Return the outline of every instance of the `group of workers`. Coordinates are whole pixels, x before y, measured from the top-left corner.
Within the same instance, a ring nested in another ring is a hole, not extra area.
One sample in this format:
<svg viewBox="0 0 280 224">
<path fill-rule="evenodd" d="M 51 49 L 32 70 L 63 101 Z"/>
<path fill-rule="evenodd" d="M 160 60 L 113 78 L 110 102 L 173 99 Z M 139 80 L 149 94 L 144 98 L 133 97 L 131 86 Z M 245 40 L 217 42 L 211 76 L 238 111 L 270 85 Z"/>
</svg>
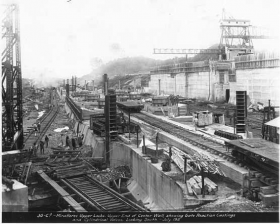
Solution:
<svg viewBox="0 0 280 224">
<path fill-rule="evenodd" d="M 70 139 L 68 135 L 66 136 L 65 143 L 66 149 L 75 150 L 75 148 L 80 147 L 81 147 L 83 142 L 84 134 L 78 134 L 77 141 L 76 140 L 76 139 L 72 137 L 72 139 Z M 63 145 L 63 142 L 62 143 Z"/>
<path fill-rule="evenodd" d="M 82 146 L 83 142 L 84 134 L 78 134 L 77 141 L 76 139 L 72 137 L 71 141 L 69 137 L 70 136 L 66 136 L 66 140 L 65 143 L 66 149 L 74 150 L 77 148 Z M 38 144 L 35 141 L 33 144 L 29 149 L 30 152 L 32 152 L 32 154 L 37 155 L 38 148 L 40 148 L 40 153 L 43 154 L 44 154 L 45 144 L 47 149 L 49 145 L 49 139 L 48 135 L 45 135 L 45 138 L 40 140 Z M 38 133 L 40 133 L 41 126 L 40 122 L 33 124 L 35 135 L 36 137 Z M 63 147 L 63 142 L 62 138 L 63 134 L 61 134 L 61 144 Z"/>
<path fill-rule="evenodd" d="M 45 144 L 47 149 L 49 145 L 49 144 L 49 138 L 46 134 L 44 142 L 42 138 L 39 143 L 38 145 L 35 141 L 33 144 L 30 148 L 29 151 L 30 152 L 34 155 L 36 156 L 37 154 L 38 146 L 40 149 L 40 153 L 43 154 L 44 154 L 44 148 Z"/>
</svg>

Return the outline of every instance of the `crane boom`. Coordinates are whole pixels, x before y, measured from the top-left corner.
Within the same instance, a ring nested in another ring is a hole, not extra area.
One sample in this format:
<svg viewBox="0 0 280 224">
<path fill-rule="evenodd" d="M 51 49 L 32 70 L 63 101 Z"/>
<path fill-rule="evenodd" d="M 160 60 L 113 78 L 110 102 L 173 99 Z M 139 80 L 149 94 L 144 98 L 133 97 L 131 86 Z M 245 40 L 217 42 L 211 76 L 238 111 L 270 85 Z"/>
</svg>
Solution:
<svg viewBox="0 0 280 224">
<path fill-rule="evenodd" d="M 221 49 L 176 49 L 158 48 L 154 48 L 154 54 L 221 54 Z"/>
</svg>

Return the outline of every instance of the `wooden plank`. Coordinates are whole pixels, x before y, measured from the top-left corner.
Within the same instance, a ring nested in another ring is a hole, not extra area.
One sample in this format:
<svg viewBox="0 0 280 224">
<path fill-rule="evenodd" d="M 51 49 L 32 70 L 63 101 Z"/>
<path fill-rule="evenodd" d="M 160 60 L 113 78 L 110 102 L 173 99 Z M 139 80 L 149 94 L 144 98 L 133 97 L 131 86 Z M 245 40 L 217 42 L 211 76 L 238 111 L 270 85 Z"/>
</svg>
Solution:
<svg viewBox="0 0 280 224">
<path fill-rule="evenodd" d="M 278 194 L 274 194 L 264 195 L 263 193 L 259 193 L 259 196 L 262 201 L 264 205 L 265 206 L 269 206 L 278 205 L 279 203 L 279 196 Z"/>
<path fill-rule="evenodd" d="M 273 194 L 277 193 L 277 191 L 274 187 L 270 186 L 266 186 L 264 187 L 260 187 L 260 192 L 264 194 L 265 195 L 269 194 Z"/>
<path fill-rule="evenodd" d="M 211 189 L 214 189 L 212 190 L 216 192 L 217 190 L 218 192 L 218 186 L 208 178 L 206 178 L 208 177 L 204 178 L 204 180 L 206 184 L 207 185 L 211 187 Z"/>
<path fill-rule="evenodd" d="M 62 197 L 72 208 L 78 212 L 87 212 L 84 208 L 80 206 L 80 204 L 75 201 L 69 194 L 68 192 L 67 192 L 53 180 L 41 170 L 37 171 L 37 172 L 41 177 L 43 179 L 53 187 Z"/>
</svg>

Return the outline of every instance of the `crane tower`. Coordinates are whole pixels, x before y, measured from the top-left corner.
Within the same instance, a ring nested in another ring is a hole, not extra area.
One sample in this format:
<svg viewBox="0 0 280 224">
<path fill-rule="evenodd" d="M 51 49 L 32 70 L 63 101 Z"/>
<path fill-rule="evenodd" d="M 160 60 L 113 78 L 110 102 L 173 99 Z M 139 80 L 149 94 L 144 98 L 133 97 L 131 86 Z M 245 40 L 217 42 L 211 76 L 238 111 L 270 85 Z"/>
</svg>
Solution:
<svg viewBox="0 0 280 224">
<path fill-rule="evenodd" d="M 22 85 L 21 62 L 20 34 L 19 17 L 19 9 L 17 5 L 14 4 L 10 5 L 6 5 L 4 13 L 2 15 L 2 40 L 5 44 L 3 48 L 2 55 L 2 151 L 8 151 L 16 149 L 23 149 L 23 120 L 22 97 Z"/>
</svg>

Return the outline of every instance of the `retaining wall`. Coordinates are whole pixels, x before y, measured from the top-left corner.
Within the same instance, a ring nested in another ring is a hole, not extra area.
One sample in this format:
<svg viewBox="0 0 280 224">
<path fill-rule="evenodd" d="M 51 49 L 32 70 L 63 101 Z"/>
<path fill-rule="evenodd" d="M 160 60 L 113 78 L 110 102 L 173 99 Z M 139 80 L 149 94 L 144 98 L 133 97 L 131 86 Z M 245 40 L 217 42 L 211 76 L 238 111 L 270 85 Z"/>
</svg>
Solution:
<svg viewBox="0 0 280 224">
<path fill-rule="evenodd" d="M 118 142 L 114 142 L 112 146 L 112 150 L 110 152 L 110 163 L 113 168 L 120 165 L 127 165 L 131 168 L 133 182 L 128 186 L 129 189 L 136 199 L 141 200 L 145 203 L 149 203 L 147 206 L 154 210 L 169 210 L 176 209 L 184 207 L 184 193 L 182 188 L 172 179 L 166 175 L 160 169 L 161 160 L 158 164 L 152 164 L 151 161 L 144 158 L 140 148 L 134 148 Z"/>
</svg>

